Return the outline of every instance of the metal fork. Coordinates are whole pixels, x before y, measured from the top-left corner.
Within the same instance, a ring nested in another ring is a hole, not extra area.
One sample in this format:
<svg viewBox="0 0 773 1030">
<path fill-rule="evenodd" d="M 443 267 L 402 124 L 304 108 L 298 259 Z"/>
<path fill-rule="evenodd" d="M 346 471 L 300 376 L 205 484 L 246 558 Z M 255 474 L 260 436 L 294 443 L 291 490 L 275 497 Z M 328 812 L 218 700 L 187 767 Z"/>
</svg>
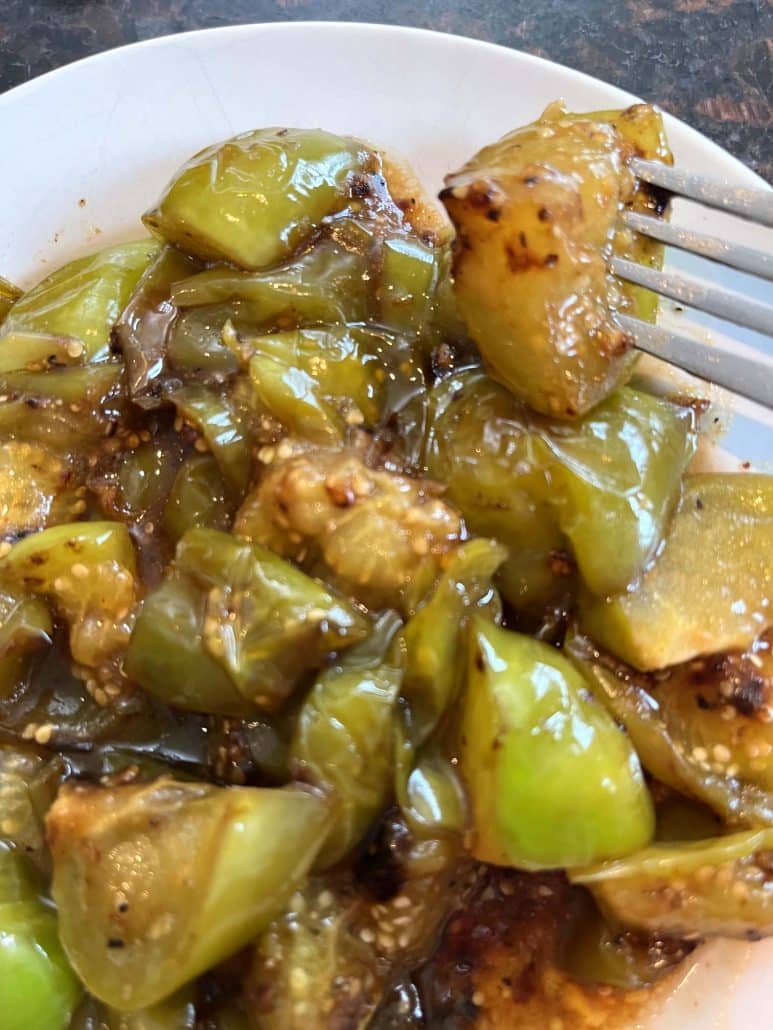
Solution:
<svg viewBox="0 0 773 1030">
<path fill-rule="evenodd" d="M 762 355 L 757 359 L 712 347 L 696 339 L 621 314 L 618 321 L 633 336 L 637 348 L 706 380 L 773 409 L 773 364 Z M 738 292 L 704 282 L 689 275 L 658 271 L 624 259 L 613 257 L 610 264 L 613 272 L 625 280 L 648 288 L 685 306 L 705 312 L 732 323 L 773 337 L 773 305 L 747 297 Z M 674 194 L 773 228 L 773 190 L 730 188 L 703 177 L 686 173 L 660 163 L 633 158 L 630 167 L 639 178 Z M 773 281 L 773 255 L 667 223 L 656 217 L 628 211 L 623 219 L 631 229 L 669 245 L 769 281 Z"/>
</svg>

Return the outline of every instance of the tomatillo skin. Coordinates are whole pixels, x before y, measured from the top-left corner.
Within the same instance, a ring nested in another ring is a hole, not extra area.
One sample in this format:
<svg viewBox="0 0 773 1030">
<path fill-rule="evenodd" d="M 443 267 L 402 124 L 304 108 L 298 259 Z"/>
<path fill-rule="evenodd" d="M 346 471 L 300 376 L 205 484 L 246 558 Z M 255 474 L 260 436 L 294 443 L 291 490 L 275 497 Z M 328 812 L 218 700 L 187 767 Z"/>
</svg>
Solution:
<svg viewBox="0 0 773 1030">
<path fill-rule="evenodd" d="M 482 861 L 528 869 L 570 867 L 632 853 L 650 842 L 654 827 L 653 807 L 636 754 L 626 737 L 603 708 L 593 701 L 583 676 L 555 649 L 529 637 L 502 629 L 476 618 L 472 625 L 462 726 L 460 765 L 470 798 L 475 836 L 473 855 Z"/>
</svg>

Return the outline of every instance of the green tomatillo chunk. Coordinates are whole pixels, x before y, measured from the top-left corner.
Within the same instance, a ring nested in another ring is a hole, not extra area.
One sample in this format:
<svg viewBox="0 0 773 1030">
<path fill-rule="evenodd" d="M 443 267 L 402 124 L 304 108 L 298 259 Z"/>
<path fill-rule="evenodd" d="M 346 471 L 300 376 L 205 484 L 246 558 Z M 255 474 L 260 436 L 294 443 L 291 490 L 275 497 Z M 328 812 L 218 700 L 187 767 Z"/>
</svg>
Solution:
<svg viewBox="0 0 773 1030">
<path fill-rule="evenodd" d="M 561 654 L 548 645 L 475 618 L 469 656 L 467 689 L 462 722 L 461 769 L 470 795 L 476 839 L 473 852 L 481 860 L 529 869 L 573 866 L 628 854 L 649 843 L 654 829 L 653 808 L 635 752 L 624 735 L 604 709 L 593 701 L 583 677 Z"/>
</svg>

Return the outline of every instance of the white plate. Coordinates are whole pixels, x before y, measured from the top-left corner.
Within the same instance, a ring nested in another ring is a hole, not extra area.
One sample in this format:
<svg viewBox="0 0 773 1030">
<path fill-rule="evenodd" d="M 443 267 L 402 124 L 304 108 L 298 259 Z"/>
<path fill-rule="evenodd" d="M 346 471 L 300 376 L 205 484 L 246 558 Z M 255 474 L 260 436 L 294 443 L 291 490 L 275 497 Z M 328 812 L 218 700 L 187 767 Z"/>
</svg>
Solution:
<svg viewBox="0 0 773 1030">
<path fill-rule="evenodd" d="M 214 141 L 263 124 L 318 126 L 371 139 L 406 155 L 430 191 L 438 188 L 445 173 L 481 146 L 514 127 L 533 120 L 550 101 L 563 96 L 574 110 L 626 106 L 637 98 L 587 76 L 523 53 L 468 39 L 396 27 L 326 23 L 291 23 L 244 26 L 166 37 L 104 53 L 46 75 L 0 96 L 0 135 L 3 145 L 0 192 L 5 201 L 0 239 L 0 273 L 27 285 L 73 256 L 142 233 L 139 215 L 149 206 L 181 160 Z M 773 941 L 757 944 L 717 942 L 698 952 L 665 1008 L 637 1025 L 664 1028 L 689 1026 L 695 1030 L 752 1030 L 772 1025 L 765 1005 L 773 1005 L 773 990 L 765 975 L 773 960 Z M 740 185 L 762 185 L 752 172 L 692 129 L 669 117 L 668 133 L 678 164 Z M 770 461 L 770 437 L 748 420 L 761 415 L 750 406 L 738 405 L 724 443 L 739 460 Z M 753 245 L 763 238 L 752 226 L 686 205 L 680 213 L 682 221 Z M 722 271 L 711 276 L 731 283 L 741 278 Z M 690 258 L 682 258 L 678 265 L 706 272 Z M 736 335 L 753 344 L 753 334 Z"/>
</svg>

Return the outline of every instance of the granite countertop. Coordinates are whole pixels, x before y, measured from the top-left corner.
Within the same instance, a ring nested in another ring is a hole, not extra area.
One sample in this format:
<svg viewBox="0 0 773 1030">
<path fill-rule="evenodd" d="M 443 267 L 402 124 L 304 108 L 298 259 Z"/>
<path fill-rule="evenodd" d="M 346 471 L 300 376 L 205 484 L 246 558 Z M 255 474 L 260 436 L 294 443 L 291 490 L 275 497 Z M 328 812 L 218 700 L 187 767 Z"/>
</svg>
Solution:
<svg viewBox="0 0 773 1030">
<path fill-rule="evenodd" d="M 73 60 L 126 43 L 183 30 L 257 21 L 290 20 L 348 20 L 412 25 L 484 39 L 534 53 L 591 74 L 637 94 L 686 120 L 769 180 L 773 180 L 773 0 L 575 0 L 252 0 L 2 0 L 0 15 L 0 91 Z"/>
</svg>

